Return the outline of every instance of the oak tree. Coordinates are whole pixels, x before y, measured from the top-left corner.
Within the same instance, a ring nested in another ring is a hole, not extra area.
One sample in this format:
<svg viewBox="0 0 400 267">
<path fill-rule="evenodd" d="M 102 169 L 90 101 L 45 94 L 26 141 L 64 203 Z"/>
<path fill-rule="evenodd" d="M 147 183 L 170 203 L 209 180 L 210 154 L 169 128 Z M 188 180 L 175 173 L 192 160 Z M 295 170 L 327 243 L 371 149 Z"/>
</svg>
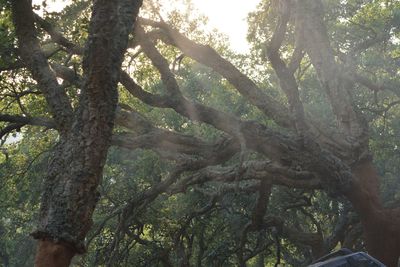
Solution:
<svg viewBox="0 0 400 267">
<path fill-rule="evenodd" d="M 75 3 L 82 27 L 71 30 L 75 22 L 65 23 L 64 30 L 53 17 L 44 18 L 33 12 L 29 1 L 10 1 L 14 27 L 11 31 L 18 41 L 17 58 L 15 54 L 1 66 L 6 79 L 32 84 L 37 90 L 25 89 L 12 95 L 19 109 L 5 108 L 0 115 L 2 136 L 29 125 L 50 129 L 56 133 L 42 192 L 38 226 L 32 235 L 39 241 L 36 259 L 36 266 L 68 266 L 73 256 L 84 251 L 95 208 L 99 199 L 108 197 L 108 192 L 98 193 L 109 146 L 123 151 L 152 150 L 164 165 L 150 181 L 141 186 L 136 170 L 125 171 L 124 176 L 133 175 L 135 184 L 118 204 L 110 198 L 111 207 L 87 242 L 100 235 L 109 221 L 118 217 L 104 262 L 117 265 L 123 250 L 126 256 L 132 246 L 143 246 L 157 252 L 155 258 L 144 253 L 145 265 L 156 262 L 165 266 L 202 266 L 206 258 L 212 259 L 211 265 L 218 266 L 229 263 L 227 254 L 234 255 L 239 266 L 246 266 L 252 258 L 259 257 L 261 267 L 268 247 L 275 246 L 276 261 L 297 262 L 280 243 L 280 237 L 307 248 L 308 262 L 329 252 L 338 246 L 355 246 L 355 222 L 349 219 L 349 210 L 355 211 L 362 226 L 363 239 L 367 252 L 389 266 L 396 266 L 400 255 L 400 209 L 395 205 L 386 205 L 381 196 L 381 178 L 374 162 L 374 123 L 398 104 L 398 21 L 400 6 L 396 1 L 366 1 L 274 0 L 261 2 L 258 10 L 250 15 L 249 39 L 253 42 L 252 58 L 237 58 L 211 46 L 215 40 L 196 40 L 195 29 L 181 27 L 178 15 L 166 21 L 153 3 L 149 5 L 141 17 L 136 19 L 142 1 L 97 1 L 93 2 L 90 13 L 86 2 Z M 172 229 L 156 229 L 157 223 L 168 219 L 170 199 L 176 197 L 187 207 Z M 23 99 L 33 95 L 41 96 L 41 109 L 31 112 L 25 108 Z M 334 209 L 330 231 L 323 230 L 323 200 L 331 201 L 324 209 Z M 213 238 L 230 224 L 232 243 Z M 278 209 L 283 213 L 294 209 L 293 218 L 303 218 L 308 227 L 279 215 Z M 203 74 L 219 85 L 205 92 L 206 82 L 196 79 Z M 368 62 L 368 56 L 382 56 L 383 63 Z M 371 109 L 369 103 L 371 94 L 379 109 Z M 216 99 L 212 94 L 228 91 L 233 100 L 227 94 Z M 153 157 L 146 173 L 158 166 Z M 162 206 L 150 217 L 148 209 Z M 282 196 L 281 187 L 295 202 Z M 138 159 L 128 161 L 139 168 Z M 204 255 L 213 245 L 212 254 Z"/>
</svg>

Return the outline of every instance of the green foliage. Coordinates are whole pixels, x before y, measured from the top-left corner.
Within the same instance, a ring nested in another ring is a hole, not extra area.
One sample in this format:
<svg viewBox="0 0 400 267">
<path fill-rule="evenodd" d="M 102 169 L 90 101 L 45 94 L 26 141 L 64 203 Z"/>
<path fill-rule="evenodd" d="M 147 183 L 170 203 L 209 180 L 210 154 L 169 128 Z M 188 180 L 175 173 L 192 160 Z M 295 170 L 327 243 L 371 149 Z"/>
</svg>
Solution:
<svg viewBox="0 0 400 267">
<path fill-rule="evenodd" d="M 29 238 L 29 234 L 34 230 L 39 206 L 39 201 L 41 186 L 46 170 L 48 161 L 50 156 L 48 152 L 54 142 L 55 136 L 55 132 L 42 133 L 33 128 L 26 130 L 17 137 L 20 141 L 2 147 L 2 152 L 8 156 L 0 161 L 0 189 L 0 225 L 1 237 L 0 244 L 2 265 L 7 266 L 4 259 L 8 259 L 8 266 L 31 266 L 35 251 L 34 240 Z M 29 135 L 29 139 L 24 137 Z"/>
<path fill-rule="evenodd" d="M 0 4 L 0 69 L 4 68 L 15 63 L 16 53 L 16 46 L 14 34 L 12 30 L 13 26 L 12 26 L 10 10 L 7 7 L 8 5 L 6 1 L 1 1 Z"/>
<path fill-rule="evenodd" d="M 129 216 L 120 212 L 126 204 L 166 179 L 173 170 L 173 162 L 166 161 L 153 151 L 145 150 L 130 151 L 111 147 L 100 189 L 101 197 L 93 218 L 94 224 L 88 239 L 88 253 L 75 260 L 75 266 L 168 266 L 167 262 L 178 267 L 182 262 L 182 250 L 191 254 L 190 265 L 195 266 L 199 257 L 203 266 L 238 266 L 237 255 L 241 240 L 241 232 L 251 218 L 257 196 L 232 190 L 222 193 L 215 202 L 210 202 L 212 195 L 223 190 L 221 183 L 215 181 L 202 185 L 190 187 L 177 194 L 166 192 L 142 208 L 140 203 L 128 210 Z M 360 70 L 370 70 L 369 78 L 391 88 L 390 92 L 371 92 L 360 86 L 352 93 L 360 111 L 367 116 L 371 129 L 371 150 L 375 156 L 375 161 L 382 176 L 382 193 L 386 206 L 397 206 L 400 200 L 400 105 L 393 104 L 393 98 L 399 95 L 399 45 L 400 5 L 399 1 L 351 0 L 345 1 L 325 0 L 328 28 L 335 51 L 338 56 L 375 38 L 382 40 L 364 50 L 356 51 L 349 64 Z M 28 237 L 33 228 L 38 211 L 40 188 L 51 153 L 48 152 L 57 141 L 56 133 L 51 130 L 45 131 L 28 127 L 16 135 L 17 142 L 0 147 L 0 256 L 3 261 L 8 258 L 10 266 L 31 266 L 33 258 L 33 240 Z M 276 76 L 265 58 L 265 45 L 275 28 L 274 1 L 262 0 L 256 11 L 250 13 L 248 40 L 253 44 L 249 55 L 237 55 L 229 50 L 225 38 L 217 32 L 205 32 L 206 18 L 198 16 L 189 9 L 168 12 L 164 19 L 194 40 L 212 46 L 258 83 L 263 90 L 283 103 L 287 101 L 280 90 Z M 268 125 L 274 125 L 251 105 L 225 80 L 211 70 L 186 57 L 178 64 L 179 51 L 160 42 L 156 46 L 169 62 L 176 62 L 173 70 L 184 95 L 188 98 L 247 120 L 256 120 Z M 330 236 L 344 209 L 343 200 L 334 199 L 319 191 L 314 192 L 274 186 L 268 208 L 268 214 L 285 218 L 286 226 L 308 233 L 320 231 L 324 236 Z M 0 74 L 1 112 L 34 116 L 49 116 L 43 97 L 38 94 L 28 94 L 16 102 L 14 96 L 28 90 L 37 91 L 36 84 L 23 69 L 12 71 L 4 71 Z M 149 107 L 120 88 L 120 102 L 133 107 L 157 127 L 196 136 L 209 141 L 216 141 L 222 134 L 212 127 L 191 121 L 170 110 Z M 322 121 L 332 121 L 331 128 L 335 127 L 332 113 L 309 60 L 306 56 L 296 76 L 306 112 L 315 115 Z M 60 13 L 45 13 L 46 19 L 57 24 L 65 36 L 74 42 L 83 45 L 87 36 L 90 7 L 89 1 L 74 1 Z M 162 95 L 166 94 L 157 71 L 143 54 L 137 55 L 137 50 L 129 49 L 123 67 L 132 73 L 137 81 L 146 91 Z M 0 70 L 17 62 L 15 37 L 6 1 L 0 1 Z M 249 234 L 245 248 L 249 251 L 265 248 L 247 262 L 249 266 L 258 266 L 257 261 L 270 267 L 276 259 L 275 238 L 271 230 Z M 294 266 L 306 265 L 311 259 L 310 247 L 279 236 L 285 263 Z M 83 71 L 77 67 L 82 59 L 60 49 L 51 60 L 65 62 L 79 74 Z M 293 29 L 289 28 L 281 53 L 287 55 L 292 54 L 294 44 Z M 72 102 L 76 103 L 79 94 L 76 87 L 64 81 L 63 85 Z M 158 17 L 150 4 L 144 12 L 151 17 Z M 241 159 L 237 155 L 229 163 L 239 163 Z M 49 38 L 42 32 L 40 37 L 43 43 Z M 245 181 L 236 185 L 244 187 L 251 182 Z M 245 155 L 249 157 L 260 158 L 260 155 Z M 355 242 L 355 246 L 362 247 L 361 242 Z M 203 209 L 211 204 L 213 209 Z M 124 132 L 120 127 L 116 132 Z"/>
</svg>

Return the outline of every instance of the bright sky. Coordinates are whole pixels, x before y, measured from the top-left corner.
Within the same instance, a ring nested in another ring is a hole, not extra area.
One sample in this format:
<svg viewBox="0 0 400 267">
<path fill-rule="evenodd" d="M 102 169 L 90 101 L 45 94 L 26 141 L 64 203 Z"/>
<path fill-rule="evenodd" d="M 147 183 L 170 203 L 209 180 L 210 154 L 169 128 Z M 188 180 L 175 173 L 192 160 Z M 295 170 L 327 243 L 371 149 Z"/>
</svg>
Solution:
<svg viewBox="0 0 400 267">
<path fill-rule="evenodd" d="M 219 30 L 219 31 L 228 35 L 230 40 L 231 46 L 236 52 L 246 52 L 249 48 L 246 38 L 247 32 L 247 23 L 246 18 L 248 13 L 255 10 L 256 6 L 260 1 L 260 0 L 219 0 L 193 0 L 193 2 L 199 9 L 203 13 L 208 17 L 211 25 Z"/>
<path fill-rule="evenodd" d="M 255 10 L 256 5 L 261 1 L 259 0 L 192 0 L 194 4 L 199 10 L 200 12 L 204 14 L 209 18 L 210 26 L 229 36 L 232 49 L 238 52 L 248 52 L 249 46 L 246 40 L 247 26 L 246 17 L 249 12 Z M 60 11 L 69 1 L 52 0 L 54 1 L 48 1 L 48 11 Z M 43 0 L 33 0 L 33 4 L 40 4 Z"/>
</svg>

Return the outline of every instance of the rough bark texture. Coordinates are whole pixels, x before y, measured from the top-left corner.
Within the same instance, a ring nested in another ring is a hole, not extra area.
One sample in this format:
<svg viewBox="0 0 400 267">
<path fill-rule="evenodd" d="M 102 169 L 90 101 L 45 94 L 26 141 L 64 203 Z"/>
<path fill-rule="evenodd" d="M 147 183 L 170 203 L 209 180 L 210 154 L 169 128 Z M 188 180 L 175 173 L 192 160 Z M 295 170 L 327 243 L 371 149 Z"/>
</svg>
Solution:
<svg viewBox="0 0 400 267">
<path fill-rule="evenodd" d="M 42 197 L 39 228 L 32 236 L 40 240 L 36 258 L 36 266 L 68 266 L 71 259 L 75 253 L 84 251 L 84 239 L 92 224 L 92 216 L 98 197 L 97 187 L 101 179 L 108 148 L 110 144 L 118 98 L 117 87 L 122 59 L 127 45 L 128 37 L 141 5 L 141 1 L 101 1 L 95 1 L 93 7 L 88 40 L 86 45 L 84 57 L 84 82 L 78 108 L 73 115 L 67 95 L 61 89 L 36 39 L 32 9 L 28 1 L 13 1 L 13 11 L 21 56 L 32 73 L 50 106 L 56 124 L 61 136 L 49 166 Z"/>
<path fill-rule="evenodd" d="M 31 5 L 30 5 L 29 1 L 12 1 L 13 20 L 14 20 L 16 34 L 18 37 L 19 53 L 22 59 L 31 72 L 34 79 L 37 81 L 42 93 L 45 97 L 52 115 L 55 121 L 57 128 L 62 136 L 65 134 L 71 126 L 73 117 L 72 108 L 69 100 L 65 92 L 58 83 L 55 75 L 51 70 L 46 57 L 40 46 L 39 42 L 36 37 L 36 31 L 34 25 L 34 18 Z"/>
<path fill-rule="evenodd" d="M 353 176 L 351 188 L 345 194 L 359 214 L 363 225 L 366 244 L 369 253 L 379 259 L 388 266 L 397 266 L 400 253 L 400 222 L 398 210 L 390 210 L 383 207 L 380 199 L 379 182 L 379 175 L 373 165 L 369 150 L 368 142 L 369 138 L 368 127 L 363 117 L 352 102 L 351 90 L 354 86 L 354 82 L 347 79 L 335 59 L 334 52 L 330 45 L 328 33 L 323 21 L 323 7 L 321 1 L 306 0 L 308 1 L 298 1 L 296 21 L 307 35 L 305 48 L 315 68 L 322 85 L 326 91 L 343 137 L 351 147 L 346 157 L 341 160 L 352 165 L 352 172 Z"/>
<path fill-rule="evenodd" d="M 388 209 L 383 207 L 379 195 L 379 176 L 371 160 L 366 160 L 354 166 L 353 171 L 355 182 L 354 189 L 347 196 L 360 216 L 363 225 L 366 244 L 368 252 L 385 264 L 390 267 L 397 267 L 398 262 L 400 255 L 400 209 Z"/>
<path fill-rule="evenodd" d="M 35 266 L 44 266 L 51 267 L 55 266 L 60 267 L 68 267 L 70 264 L 72 259 L 76 252 L 74 248 L 73 248 L 67 244 L 63 243 L 55 243 L 51 241 L 45 240 L 40 240 L 38 243 L 35 262 Z"/>
</svg>

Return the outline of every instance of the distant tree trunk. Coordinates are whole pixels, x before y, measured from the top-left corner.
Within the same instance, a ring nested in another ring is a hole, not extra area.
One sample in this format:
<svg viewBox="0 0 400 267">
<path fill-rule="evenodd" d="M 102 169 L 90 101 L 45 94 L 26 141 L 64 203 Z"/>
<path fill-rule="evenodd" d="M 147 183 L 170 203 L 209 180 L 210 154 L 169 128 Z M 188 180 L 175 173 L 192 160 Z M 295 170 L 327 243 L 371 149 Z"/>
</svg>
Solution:
<svg viewBox="0 0 400 267">
<path fill-rule="evenodd" d="M 369 149 L 369 139 L 368 126 L 362 114 L 352 102 L 351 91 L 355 83 L 346 79 L 341 66 L 336 62 L 335 53 L 331 46 L 327 29 L 324 22 L 324 14 L 322 1 L 308 0 L 298 0 L 296 8 L 296 19 L 297 27 L 307 34 L 305 49 L 310 58 L 329 100 L 337 120 L 338 127 L 344 140 L 349 143 L 346 154 L 341 157 L 342 161 L 352 166 L 352 187 L 344 193 L 360 216 L 364 230 L 365 240 L 368 252 L 390 267 L 396 267 L 400 254 L 400 210 L 392 210 L 384 208 L 381 202 L 379 187 L 379 175 L 373 164 Z"/>
<path fill-rule="evenodd" d="M 371 160 L 366 160 L 356 165 L 353 169 L 353 173 L 355 180 L 354 189 L 347 194 L 347 198 L 351 201 L 355 209 L 360 216 L 364 231 L 365 240 L 368 252 L 373 256 L 377 258 L 389 267 L 397 267 L 398 262 L 400 255 L 400 209 L 387 209 L 383 207 L 379 195 L 379 176 Z"/>
</svg>

